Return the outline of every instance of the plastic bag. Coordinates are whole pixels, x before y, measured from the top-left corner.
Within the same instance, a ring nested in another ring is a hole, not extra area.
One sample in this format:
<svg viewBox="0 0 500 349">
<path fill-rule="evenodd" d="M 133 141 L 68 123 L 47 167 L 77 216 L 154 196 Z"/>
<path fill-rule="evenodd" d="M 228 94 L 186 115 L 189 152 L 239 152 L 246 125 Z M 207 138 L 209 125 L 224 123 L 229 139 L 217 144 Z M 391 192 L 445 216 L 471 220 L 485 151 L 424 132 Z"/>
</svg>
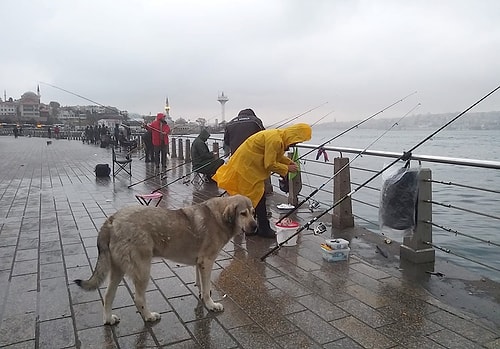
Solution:
<svg viewBox="0 0 500 349">
<path fill-rule="evenodd" d="M 282 177 L 280 175 L 279 182 L 279 186 L 280 190 L 284 192 L 284 193 L 288 193 L 289 191 L 289 180 L 288 176 Z"/>
<path fill-rule="evenodd" d="M 418 194 L 418 178 L 420 167 L 416 168 L 410 168 L 408 161 L 404 167 L 391 167 L 382 174 L 382 183 L 379 210 L 379 222 L 381 231 L 385 227 L 397 230 L 412 231 L 416 225 L 416 214 Z"/>
</svg>

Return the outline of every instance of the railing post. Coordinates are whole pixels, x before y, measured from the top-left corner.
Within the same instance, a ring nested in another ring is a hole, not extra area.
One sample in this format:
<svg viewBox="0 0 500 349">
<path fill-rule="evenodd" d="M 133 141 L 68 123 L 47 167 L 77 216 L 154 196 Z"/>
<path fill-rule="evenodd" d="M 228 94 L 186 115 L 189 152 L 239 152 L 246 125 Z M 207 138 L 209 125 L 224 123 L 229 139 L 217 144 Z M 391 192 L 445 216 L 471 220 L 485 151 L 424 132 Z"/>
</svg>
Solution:
<svg viewBox="0 0 500 349">
<path fill-rule="evenodd" d="M 333 196 L 334 204 L 351 192 L 350 170 L 348 158 L 338 157 L 334 159 L 334 174 L 338 174 L 334 176 L 333 191 Z M 354 226 L 354 218 L 352 214 L 352 201 L 350 195 L 333 209 L 332 223 L 333 227 L 341 229 Z"/>
<path fill-rule="evenodd" d="M 400 258 L 418 264 L 433 262 L 435 261 L 435 250 L 424 242 L 432 242 L 432 226 L 428 222 L 432 222 L 432 194 L 431 169 L 425 168 L 420 170 L 419 177 L 417 212 L 416 226 L 412 236 L 403 237 L 403 242 L 400 248 Z"/>
<path fill-rule="evenodd" d="M 180 160 L 184 160 L 184 157 L 182 143 L 183 141 L 180 137 L 178 140 L 178 148 L 179 152 L 178 157 Z"/>
<path fill-rule="evenodd" d="M 171 143 L 172 148 L 171 157 L 173 158 L 177 158 L 177 153 L 176 142 L 176 138 L 172 138 L 170 143 Z"/>
<path fill-rule="evenodd" d="M 191 161 L 191 152 L 190 139 L 186 139 L 185 144 L 185 154 L 186 154 L 185 158 L 185 162 L 187 163 Z"/>
</svg>

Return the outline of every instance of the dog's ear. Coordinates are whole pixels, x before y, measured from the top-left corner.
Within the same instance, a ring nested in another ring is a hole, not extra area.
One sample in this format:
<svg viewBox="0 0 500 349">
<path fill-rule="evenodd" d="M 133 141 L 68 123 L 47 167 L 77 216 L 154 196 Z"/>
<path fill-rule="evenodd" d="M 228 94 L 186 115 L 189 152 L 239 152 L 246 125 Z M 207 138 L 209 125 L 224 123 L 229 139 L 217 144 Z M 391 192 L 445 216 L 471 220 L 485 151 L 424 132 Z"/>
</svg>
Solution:
<svg viewBox="0 0 500 349">
<path fill-rule="evenodd" d="M 235 203 L 229 203 L 231 204 L 227 205 L 223 212 L 223 217 L 225 221 L 232 225 L 235 221 L 235 218 L 237 206 Z"/>
</svg>

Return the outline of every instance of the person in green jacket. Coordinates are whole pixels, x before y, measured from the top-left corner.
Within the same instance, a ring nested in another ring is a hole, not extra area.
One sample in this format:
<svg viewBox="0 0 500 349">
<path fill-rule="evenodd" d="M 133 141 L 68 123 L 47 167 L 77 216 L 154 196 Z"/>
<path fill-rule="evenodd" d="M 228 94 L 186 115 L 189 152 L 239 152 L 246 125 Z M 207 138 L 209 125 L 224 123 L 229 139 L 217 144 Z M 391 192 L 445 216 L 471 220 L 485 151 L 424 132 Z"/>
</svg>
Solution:
<svg viewBox="0 0 500 349">
<path fill-rule="evenodd" d="M 206 143 L 211 134 L 205 129 L 202 129 L 200 133 L 193 142 L 191 149 L 192 168 L 193 172 L 196 172 L 204 174 L 211 178 L 215 173 L 220 166 L 224 164 L 224 160 L 216 157 L 214 153 L 210 151 Z"/>
</svg>

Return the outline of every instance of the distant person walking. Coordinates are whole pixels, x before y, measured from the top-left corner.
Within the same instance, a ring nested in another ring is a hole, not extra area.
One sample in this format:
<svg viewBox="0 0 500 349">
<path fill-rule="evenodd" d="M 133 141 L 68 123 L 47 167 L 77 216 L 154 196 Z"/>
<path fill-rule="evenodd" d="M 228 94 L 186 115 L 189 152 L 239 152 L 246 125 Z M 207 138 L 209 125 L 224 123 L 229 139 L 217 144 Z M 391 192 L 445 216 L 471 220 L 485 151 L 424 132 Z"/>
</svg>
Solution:
<svg viewBox="0 0 500 349">
<path fill-rule="evenodd" d="M 170 128 L 167 123 L 165 114 L 161 113 L 158 113 L 156 119 L 148 125 L 146 126 L 152 133 L 152 141 L 154 152 L 154 162 L 157 168 L 159 167 L 161 161 L 162 168 L 166 168 L 167 157 L 169 140 L 168 136 L 170 132 Z"/>
<path fill-rule="evenodd" d="M 281 129 L 274 129 L 257 132 L 244 141 L 234 154 L 230 158 L 228 162 L 220 167 L 212 178 L 216 181 L 219 187 L 227 191 L 230 195 L 241 194 L 250 198 L 255 208 L 258 222 L 258 235 L 267 238 L 275 238 L 275 232 L 270 226 L 267 214 L 265 188 L 264 181 L 274 172 L 285 177 L 289 172 L 293 173 L 298 170 L 298 166 L 284 154 L 289 147 L 301 142 L 310 140 L 312 135 L 312 128 L 304 122 Z"/>
<path fill-rule="evenodd" d="M 18 138 L 19 134 L 19 130 L 16 124 L 13 128 L 13 133 L 15 138 Z"/>
<path fill-rule="evenodd" d="M 51 128 L 49 125 L 47 130 L 48 132 L 48 137 L 50 140 L 51 136 Z"/>
<path fill-rule="evenodd" d="M 59 126 L 56 125 L 54 129 L 55 138 L 58 139 L 59 139 L 59 136 L 60 130 Z"/>
</svg>

